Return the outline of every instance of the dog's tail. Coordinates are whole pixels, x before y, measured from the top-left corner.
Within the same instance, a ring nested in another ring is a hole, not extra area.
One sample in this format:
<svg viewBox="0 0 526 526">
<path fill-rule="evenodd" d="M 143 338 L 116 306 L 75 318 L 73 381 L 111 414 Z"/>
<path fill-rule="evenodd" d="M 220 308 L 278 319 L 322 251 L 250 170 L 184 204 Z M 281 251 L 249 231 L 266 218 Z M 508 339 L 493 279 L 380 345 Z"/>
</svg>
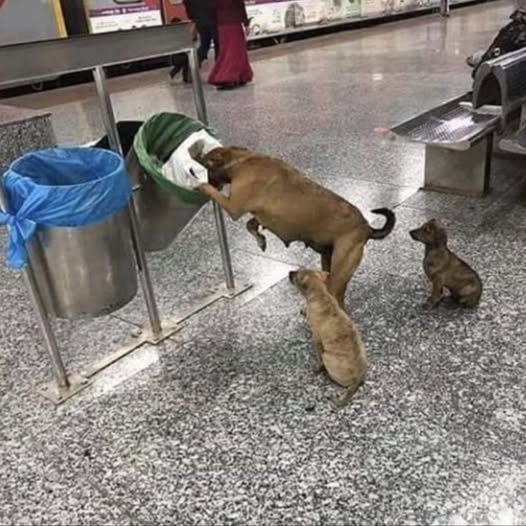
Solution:
<svg viewBox="0 0 526 526">
<path fill-rule="evenodd" d="M 382 228 L 378 229 L 373 228 L 369 225 L 369 239 L 382 239 L 386 237 L 390 234 L 394 227 L 396 222 L 396 218 L 394 212 L 386 208 L 380 208 L 371 211 L 375 214 L 383 215 L 387 218 L 385 224 Z"/>
</svg>

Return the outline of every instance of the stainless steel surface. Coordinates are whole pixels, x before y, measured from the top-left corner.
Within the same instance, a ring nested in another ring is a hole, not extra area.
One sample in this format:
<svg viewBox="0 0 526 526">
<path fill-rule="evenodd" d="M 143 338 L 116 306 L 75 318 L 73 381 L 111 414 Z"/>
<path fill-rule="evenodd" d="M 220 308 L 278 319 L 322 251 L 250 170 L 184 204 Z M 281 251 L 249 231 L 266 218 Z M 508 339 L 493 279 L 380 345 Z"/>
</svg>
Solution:
<svg viewBox="0 0 526 526">
<path fill-rule="evenodd" d="M 51 362 L 52 369 L 56 384 L 60 388 L 66 388 L 69 384 L 67 373 L 63 361 L 61 357 L 51 324 L 46 311 L 43 299 L 35 278 L 31 258 L 24 269 L 24 280 L 26 284 L 34 310 L 35 310 L 40 328 L 43 334 L 45 343 Z M 0 183 L 0 209 L 5 212 L 9 212 L 9 205 L 5 196 L 2 185 Z"/>
<path fill-rule="evenodd" d="M 89 386 L 91 383 L 89 379 L 80 374 L 73 373 L 68 378 L 68 386 L 59 386 L 54 383 L 56 382 L 49 382 L 38 388 L 38 393 L 56 405 L 60 405 Z"/>
<path fill-rule="evenodd" d="M 199 120 L 207 125 L 208 122 L 208 118 L 206 106 L 199 68 L 197 53 L 196 49 L 193 47 L 188 52 L 189 67 L 192 81 L 192 89 L 194 102 Z"/>
<path fill-rule="evenodd" d="M 130 202 L 128 209 L 128 214 L 135 256 L 142 288 L 149 317 L 150 327 L 153 335 L 157 338 L 161 337 L 162 331 L 160 319 L 145 255 L 140 234 L 140 231 L 133 202 Z M 122 155 L 123 153 L 119 137 L 110 96 L 106 86 L 106 78 L 103 66 L 96 66 L 93 71 L 94 78 L 104 123 L 110 146 L 115 151 Z"/>
<path fill-rule="evenodd" d="M 64 39 L 20 44 L 8 46 L 0 46 L 0 86 L 16 83 L 30 82 L 72 72 L 92 69 L 98 66 L 106 66 L 170 54 L 189 49 L 193 46 L 190 34 L 186 24 L 178 24 L 164 26 L 68 38 Z"/>
<path fill-rule="evenodd" d="M 465 100 L 465 96 L 448 102 L 429 111 L 419 115 L 391 129 L 395 135 L 411 141 L 463 151 L 468 150 L 474 142 L 493 131 L 497 125 L 499 117 L 495 115 L 484 113 L 478 113 L 464 107 L 461 103 Z"/>
<path fill-rule="evenodd" d="M 141 166 L 133 149 L 128 154 L 126 160 L 127 168 L 134 187 L 134 203 L 140 229 L 140 234 L 145 252 L 152 252 L 166 249 L 174 240 L 190 223 L 202 206 L 185 204 L 160 187 L 153 178 L 147 176 Z"/>
<path fill-rule="evenodd" d="M 110 218 L 95 224 L 83 227 L 67 228 L 52 227 L 40 229 L 34 240 L 28 247 L 37 283 L 48 314 L 59 318 L 72 319 L 104 315 L 113 312 L 128 303 L 137 293 L 137 279 L 130 239 L 130 232 L 126 209 Z"/>
<path fill-rule="evenodd" d="M 522 155 L 526 155 L 526 128 L 522 128 L 514 134 L 510 136 L 504 138 L 499 142 L 499 146 L 503 151 L 516 154 Z"/>
<path fill-rule="evenodd" d="M 473 144 L 469 150 L 459 151 L 430 145 L 426 146 L 424 189 L 478 197 L 485 195 L 489 189 L 492 148 L 492 135 L 489 135 Z"/>
<path fill-rule="evenodd" d="M 506 128 L 508 121 L 513 119 L 515 113 L 520 113 L 522 106 L 526 101 L 526 49 L 523 48 L 487 62 L 481 64 L 475 77 L 473 91 L 473 106 L 477 108 L 486 104 L 498 104 L 502 106 L 502 115 L 501 128 Z"/>
<path fill-rule="evenodd" d="M 81 376 L 85 378 L 91 378 L 142 346 L 147 343 L 155 345 L 163 341 L 172 336 L 181 330 L 182 326 L 175 322 L 173 324 L 165 323 L 165 329 L 163 332 L 162 337 L 154 336 L 148 331 L 139 333 L 137 337 L 132 337 L 132 341 L 128 344 L 97 361 L 92 363 L 81 371 Z"/>
<path fill-rule="evenodd" d="M 228 244 L 228 240 L 222 211 L 218 204 L 214 202 L 213 204 L 214 216 L 219 243 L 226 285 L 229 290 L 235 290 L 235 281 Z M 206 107 L 199 70 L 196 50 L 193 47 L 188 53 L 190 69 L 193 83 L 192 86 L 194 99 L 199 120 L 208 125 L 208 120 Z"/>
<path fill-rule="evenodd" d="M 223 269 L 225 277 L 225 282 L 228 289 L 232 291 L 235 290 L 235 281 L 228 244 L 228 240 L 225 226 L 223 213 L 219 205 L 214 202 L 213 205 L 214 216 L 221 254 Z"/>
</svg>

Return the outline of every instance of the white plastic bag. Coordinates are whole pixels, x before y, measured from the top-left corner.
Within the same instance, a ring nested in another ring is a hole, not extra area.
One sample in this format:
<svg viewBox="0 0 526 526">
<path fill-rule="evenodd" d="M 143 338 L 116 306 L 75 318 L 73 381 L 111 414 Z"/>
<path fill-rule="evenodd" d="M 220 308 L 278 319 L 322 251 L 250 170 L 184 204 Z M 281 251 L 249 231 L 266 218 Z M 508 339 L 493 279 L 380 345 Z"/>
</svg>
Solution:
<svg viewBox="0 0 526 526">
<path fill-rule="evenodd" d="M 214 149 L 222 146 L 220 142 L 209 134 L 204 129 L 190 134 L 172 154 L 168 161 L 163 165 L 162 170 L 163 175 L 166 179 L 175 184 L 186 189 L 192 190 L 204 183 L 208 182 L 208 173 L 205 167 L 192 158 L 191 152 L 196 150 L 204 155 Z"/>
</svg>

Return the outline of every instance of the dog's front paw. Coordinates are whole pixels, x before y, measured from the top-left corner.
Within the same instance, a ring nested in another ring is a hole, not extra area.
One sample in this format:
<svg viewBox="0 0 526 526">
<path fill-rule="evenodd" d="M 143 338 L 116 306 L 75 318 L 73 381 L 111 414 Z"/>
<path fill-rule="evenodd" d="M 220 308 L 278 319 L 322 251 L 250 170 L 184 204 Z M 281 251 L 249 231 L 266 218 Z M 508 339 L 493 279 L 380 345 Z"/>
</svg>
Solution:
<svg viewBox="0 0 526 526">
<path fill-rule="evenodd" d="M 211 190 L 215 190 L 214 189 L 209 183 L 205 183 L 196 187 L 196 190 L 201 193 L 208 196 L 211 194 Z"/>
</svg>

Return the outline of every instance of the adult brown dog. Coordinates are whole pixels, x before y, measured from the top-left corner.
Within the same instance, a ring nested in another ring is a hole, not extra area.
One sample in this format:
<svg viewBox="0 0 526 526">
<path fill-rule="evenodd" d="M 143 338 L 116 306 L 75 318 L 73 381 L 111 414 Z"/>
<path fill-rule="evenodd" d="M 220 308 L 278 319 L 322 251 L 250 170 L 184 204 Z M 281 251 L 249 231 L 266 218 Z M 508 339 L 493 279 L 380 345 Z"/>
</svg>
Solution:
<svg viewBox="0 0 526 526">
<path fill-rule="evenodd" d="M 424 270 L 433 287 L 432 292 L 426 303 L 426 307 L 435 307 L 442 299 L 444 288 L 448 289 L 453 300 L 461 306 L 473 308 L 478 305 L 482 292 L 482 283 L 477 273 L 466 263 L 449 250 L 447 244 L 447 230 L 435 218 L 416 229 L 410 231 L 410 237 L 425 244 Z"/>
<path fill-rule="evenodd" d="M 357 208 L 338 195 L 310 180 L 289 164 L 243 148 L 232 147 L 214 149 L 204 156 L 195 157 L 208 169 L 210 183 L 200 186 L 199 190 L 219 204 L 235 220 L 248 213 L 254 216 L 247 222 L 247 230 L 254 235 L 262 251 L 266 249 L 266 240 L 259 230 L 260 226 L 271 231 L 283 241 L 287 247 L 294 241 L 301 241 L 321 255 L 322 269 L 330 272 L 328 288 L 343 308 L 347 285 L 362 259 L 365 244 L 370 239 L 384 239 L 396 225 L 394 212 L 384 208 L 372 212 L 386 216 L 387 220 L 383 228 L 379 229 L 372 228 Z M 225 184 L 230 184 L 230 196 L 225 196 L 219 191 Z"/>
<path fill-rule="evenodd" d="M 329 275 L 325 272 L 318 272 L 310 270 L 302 270 L 288 273 L 290 281 L 295 284 L 305 297 L 307 304 L 306 314 L 312 333 L 317 355 L 317 371 L 325 369 L 332 380 L 347 389 L 341 398 L 333 400 L 334 405 L 341 406 L 347 404 L 363 381 L 367 368 L 366 353 L 360 335 L 349 316 L 340 307 L 334 296 L 329 292 L 326 285 Z"/>
</svg>

